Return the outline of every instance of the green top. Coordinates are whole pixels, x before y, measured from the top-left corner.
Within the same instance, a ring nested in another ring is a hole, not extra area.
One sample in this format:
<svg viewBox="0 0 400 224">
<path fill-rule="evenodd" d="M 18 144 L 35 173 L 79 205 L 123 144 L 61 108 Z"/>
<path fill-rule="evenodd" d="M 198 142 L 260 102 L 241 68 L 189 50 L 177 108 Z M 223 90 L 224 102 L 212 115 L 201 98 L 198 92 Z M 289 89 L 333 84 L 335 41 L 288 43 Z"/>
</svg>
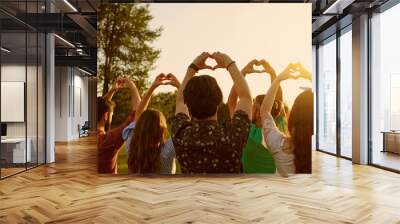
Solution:
<svg viewBox="0 0 400 224">
<path fill-rule="evenodd" d="M 276 168 L 274 160 L 272 156 L 262 143 L 263 137 L 262 132 L 262 128 L 257 128 L 255 124 L 251 124 L 249 131 L 248 140 L 243 150 L 241 160 L 242 160 L 243 170 L 244 173 L 275 173 Z M 280 116 L 276 118 L 275 122 L 278 128 L 283 132 L 286 128 L 286 123 L 283 117 Z"/>
<path fill-rule="evenodd" d="M 262 128 L 257 128 L 255 124 L 251 124 L 250 128 L 247 142 L 243 149 L 242 156 L 243 173 L 275 173 L 276 168 L 274 160 L 272 156 L 268 151 L 262 144 Z"/>
</svg>

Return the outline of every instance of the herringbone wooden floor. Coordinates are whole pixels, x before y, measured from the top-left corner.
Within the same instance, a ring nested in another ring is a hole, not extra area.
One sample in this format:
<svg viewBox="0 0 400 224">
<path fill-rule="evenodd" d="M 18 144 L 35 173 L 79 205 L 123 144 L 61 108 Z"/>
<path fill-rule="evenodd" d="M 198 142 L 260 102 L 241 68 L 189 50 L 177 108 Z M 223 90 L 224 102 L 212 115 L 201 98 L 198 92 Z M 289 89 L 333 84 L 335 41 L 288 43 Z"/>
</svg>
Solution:
<svg viewBox="0 0 400 224">
<path fill-rule="evenodd" d="M 95 168 L 96 150 L 94 138 L 87 138 L 81 141 L 57 145 L 57 163 L 40 167 L 10 178 L 0 181 L 0 223 L 375 223 L 400 223 L 400 175 L 367 166 L 352 165 L 350 161 L 339 159 L 316 151 L 313 156 L 313 175 L 296 175 L 286 179 L 274 176 L 258 175 L 190 177 L 142 177 L 98 175 Z"/>
</svg>

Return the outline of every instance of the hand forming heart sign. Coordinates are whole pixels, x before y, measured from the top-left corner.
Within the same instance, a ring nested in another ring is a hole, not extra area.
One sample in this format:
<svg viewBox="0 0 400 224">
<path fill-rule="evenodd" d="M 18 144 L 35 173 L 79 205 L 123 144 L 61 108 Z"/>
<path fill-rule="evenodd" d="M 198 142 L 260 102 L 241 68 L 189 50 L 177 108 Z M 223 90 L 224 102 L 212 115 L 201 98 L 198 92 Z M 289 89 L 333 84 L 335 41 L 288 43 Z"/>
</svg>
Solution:
<svg viewBox="0 0 400 224">
<path fill-rule="evenodd" d="M 206 69 L 214 70 L 220 68 L 226 68 L 233 60 L 227 55 L 223 53 L 217 52 L 215 52 L 211 54 L 207 52 L 204 52 L 194 59 L 193 64 L 199 69 L 197 70 Z M 206 61 L 208 60 L 208 63 L 212 62 L 209 60 L 208 59 L 212 59 L 215 60 L 216 64 L 217 65 L 212 66 L 212 64 L 207 64 Z"/>
<path fill-rule="evenodd" d="M 264 70 L 261 66 L 260 60 L 259 62 L 257 59 L 253 59 L 242 69 L 242 73 L 244 74 L 257 73 L 261 73 L 265 72 L 265 68 Z"/>
<path fill-rule="evenodd" d="M 274 70 L 266 60 L 264 59 L 261 60 L 253 59 L 242 69 L 242 72 L 244 75 L 252 73 L 268 73 L 272 75 L 273 73 L 275 76 L 275 72 Z"/>
<path fill-rule="evenodd" d="M 171 73 L 166 74 L 162 73 L 160 73 L 156 78 L 153 83 L 152 85 L 153 87 L 157 87 L 161 85 L 170 85 L 174 86 L 178 88 L 180 84 L 177 78 Z"/>
<path fill-rule="evenodd" d="M 311 73 L 307 72 L 309 71 L 305 69 L 301 63 L 290 63 L 286 68 L 281 74 L 280 76 L 281 80 L 285 80 L 290 78 L 295 79 L 302 78 L 306 79 L 311 80 Z"/>
</svg>

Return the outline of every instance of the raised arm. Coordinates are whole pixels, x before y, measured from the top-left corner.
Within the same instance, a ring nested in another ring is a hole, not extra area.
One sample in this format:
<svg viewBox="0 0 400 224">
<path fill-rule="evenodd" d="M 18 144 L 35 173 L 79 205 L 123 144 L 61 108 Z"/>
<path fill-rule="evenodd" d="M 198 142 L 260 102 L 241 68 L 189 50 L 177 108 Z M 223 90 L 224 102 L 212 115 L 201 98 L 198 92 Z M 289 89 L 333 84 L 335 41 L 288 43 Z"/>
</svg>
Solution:
<svg viewBox="0 0 400 224">
<path fill-rule="evenodd" d="M 183 92 L 187 84 L 191 78 L 195 75 L 198 70 L 203 69 L 212 69 L 212 67 L 205 64 L 205 60 L 209 57 L 210 57 L 210 53 L 204 52 L 194 59 L 194 60 L 187 69 L 187 71 L 181 85 L 180 86 L 177 93 L 176 102 L 176 109 L 175 114 L 182 113 L 183 113 L 189 116 L 188 108 L 187 107 L 184 102 Z"/>
<path fill-rule="evenodd" d="M 229 108 L 230 116 L 232 117 L 236 108 L 237 104 L 238 96 L 235 90 L 234 85 L 232 85 L 228 99 L 227 103 Z M 252 59 L 241 71 L 241 72 L 244 77 L 248 74 L 253 73 L 260 73 L 264 71 L 259 71 L 254 69 L 254 65 L 255 65 L 259 62 L 255 59 Z"/>
<path fill-rule="evenodd" d="M 114 95 L 122 85 L 123 81 L 122 80 L 118 80 L 118 81 L 113 84 L 113 85 L 103 97 L 103 99 L 109 102 L 113 100 L 112 99 Z"/>
<path fill-rule="evenodd" d="M 147 109 L 152 95 L 154 91 L 158 86 L 163 85 L 171 85 L 177 87 L 175 88 L 179 88 L 179 82 L 176 78 L 175 76 L 170 73 L 166 76 L 163 72 L 156 77 L 156 78 L 150 87 L 143 96 L 142 100 L 139 104 L 135 113 L 135 121 L 137 121 L 140 117 L 143 112 Z M 169 80 L 169 82 L 162 82 L 166 80 Z"/>
<path fill-rule="evenodd" d="M 155 89 L 160 85 L 161 85 L 162 81 L 165 76 L 163 73 L 160 73 L 155 79 L 150 87 L 145 93 L 137 108 L 135 114 L 135 122 L 138 120 L 141 115 L 147 108 L 152 95 Z"/>
<path fill-rule="evenodd" d="M 260 63 L 264 68 L 264 70 L 265 72 L 270 74 L 270 75 L 271 85 L 276 78 L 276 76 L 277 76 L 275 71 L 273 67 L 264 59 L 263 59 L 259 61 L 261 62 Z M 281 86 L 279 85 L 275 99 L 281 101 L 279 102 L 283 102 L 283 98 Z"/>
<path fill-rule="evenodd" d="M 125 80 L 126 86 L 126 87 L 130 89 L 131 94 L 131 98 L 132 112 L 136 110 L 141 100 L 141 98 L 138 90 L 135 84 L 132 80 L 128 79 Z"/>
<path fill-rule="evenodd" d="M 301 78 L 302 78 L 306 79 L 310 81 L 312 80 L 312 76 L 310 72 L 305 68 L 304 67 L 302 64 L 297 64 L 297 69 L 300 73 L 298 77 Z"/>
<path fill-rule="evenodd" d="M 218 65 L 214 68 L 226 68 L 229 72 L 233 81 L 235 90 L 238 96 L 239 100 L 236 107 L 235 111 L 239 110 L 243 110 L 244 112 L 248 114 L 250 120 L 252 115 L 251 111 L 252 105 L 252 99 L 249 87 L 244 77 L 238 68 L 235 62 L 228 55 L 218 52 L 214 52 L 211 57 L 215 59 Z"/>
<path fill-rule="evenodd" d="M 265 121 L 266 116 L 271 113 L 271 110 L 275 100 L 276 94 L 280 86 L 281 81 L 283 81 L 290 78 L 296 78 L 292 73 L 295 68 L 295 64 L 289 64 L 285 70 L 273 81 L 265 96 L 262 104 L 260 110 L 261 119 Z"/>
<path fill-rule="evenodd" d="M 271 84 L 274 79 L 275 81 L 276 75 L 276 73 L 272 66 L 264 59 L 263 59 L 259 61 L 259 64 L 263 66 L 264 70 L 264 72 L 268 73 L 269 75 L 270 73 Z"/>
</svg>

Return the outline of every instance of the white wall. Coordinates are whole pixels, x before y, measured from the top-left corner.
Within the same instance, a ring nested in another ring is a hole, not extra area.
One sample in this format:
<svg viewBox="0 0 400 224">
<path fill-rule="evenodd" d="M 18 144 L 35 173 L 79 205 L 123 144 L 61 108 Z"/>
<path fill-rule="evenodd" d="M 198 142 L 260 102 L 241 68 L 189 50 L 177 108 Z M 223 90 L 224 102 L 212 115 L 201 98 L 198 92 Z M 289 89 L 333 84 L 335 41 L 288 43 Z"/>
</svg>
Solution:
<svg viewBox="0 0 400 224">
<path fill-rule="evenodd" d="M 30 140 L 32 152 L 32 161 L 35 162 L 38 157 L 40 163 L 44 163 L 44 132 L 44 127 L 45 123 L 44 118 L 44 100 L 43 77 L 42 68 L 34 66 L 14 63 L 15 64 L 3 64 L 1 67 L 1 82 L 22 82 L 26 83 L 26 107 L 22 108 L 22 110 L 26 110 L 26 122 L 6 122 L 7 126 L 7 138 L 25 138 L 25 135 Z M 10 110 L 10 108 L 1 108 L 1 110 Z M 37 153 L 40 155 L 37 157 Z"/>
<path fill-rule="evenodd" d="M 31 76 L 34 73 L 36 78 L 36 67 L 27 65 L 29 66 L 14 64 L 6 64 L 1 66 L 1 81 L 8 82 L 12 81 L 13 82 L 17 81 L 20 82 L 25 82 L 26 68 L 28 73 L 27 100 L 27 112 L 28 129 L 31 127 L 35 130 L 35 136 L 36 134 L 36 122 L 37 118 L 36 109 L 37 102 L 36 91 L 36 79 Z M 25 137 L 25 122 L 7 122 L 7 133 L 8 137 Z M 3 110 L 7 110 L 7 108 L 0 108 Z M 30 132 L 28 131 L 28 138 Z M 37 105 L 40 107 L 41 105 Z"/>
<path fill-rule="evenodd" d="M 83 125 L 85 121 L 88 121 L 88 78 L 82 75 L 85 75 L 75 68 L 69 67 L 56 67 L 56 80 L 55 84 L 56 88 L 55 95 L 55 141 L 68 141 L 79 138 L 78 125 Z"/>
</svg>

